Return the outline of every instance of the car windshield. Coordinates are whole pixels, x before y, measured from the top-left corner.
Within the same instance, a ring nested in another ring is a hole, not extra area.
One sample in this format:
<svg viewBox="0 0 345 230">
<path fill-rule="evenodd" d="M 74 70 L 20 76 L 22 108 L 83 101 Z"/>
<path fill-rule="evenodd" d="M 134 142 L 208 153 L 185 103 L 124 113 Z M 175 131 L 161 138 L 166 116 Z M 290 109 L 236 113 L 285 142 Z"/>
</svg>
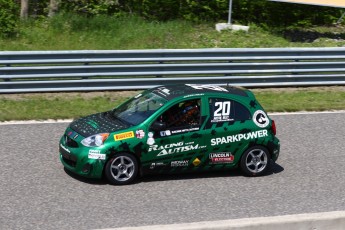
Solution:
<svg viewBox="0 0 345 230">
<path fill-rule="evenodd" d="M 116 118 L 122 121 L 131 125 L 138 125 L 149 117 L 167 102 L 167 100 L 158 95 L 151 92 L 140 94 L 131 99 L 117 108 L 113 110 L 112 115 Z"/>
</svg>

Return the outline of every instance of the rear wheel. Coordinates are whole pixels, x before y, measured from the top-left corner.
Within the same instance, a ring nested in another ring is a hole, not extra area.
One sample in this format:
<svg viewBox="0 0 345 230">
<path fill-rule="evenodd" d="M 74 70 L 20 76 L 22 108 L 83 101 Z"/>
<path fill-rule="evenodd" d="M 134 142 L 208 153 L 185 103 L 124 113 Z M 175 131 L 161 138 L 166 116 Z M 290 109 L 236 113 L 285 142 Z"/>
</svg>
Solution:
<svg viewBox="0 0 345 230">
<path fill-rule="evenodd" d="M 251 176 L 260 176 L 266 173 L 269 168 L 270 160 L 270 155 L 268 151 L 265 147 L 260 146 L 256 146 L 248 149 L 243 155 L 241 159 L 240 165 L 241 169 L 246 175 Z"/>
<path fill-rule="evenodd" d="M 123 185 L 131 183 L 136 177 L 138 173 L 138 164 L 137 160 L 133 155 L 121 153 L 116 155 L 107 162 L 105 170 L 105 174 L 109 182 L 116 185 Z"/>
</svg>

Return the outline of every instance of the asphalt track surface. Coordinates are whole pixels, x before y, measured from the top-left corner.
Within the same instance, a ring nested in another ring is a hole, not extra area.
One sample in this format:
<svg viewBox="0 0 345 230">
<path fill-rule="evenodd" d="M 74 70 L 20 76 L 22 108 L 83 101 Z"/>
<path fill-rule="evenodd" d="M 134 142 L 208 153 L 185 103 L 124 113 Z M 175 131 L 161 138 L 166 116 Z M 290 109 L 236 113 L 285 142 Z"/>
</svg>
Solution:
<svg viewBox="0 0 345 230">
<path fill-rule="evenodd" d="M 64 170 L 58 158 L 58 142 L 66 127 L 67 123 L 43 124 L 24 124 L 0 125 L 0 138 L 1 142 L 0 153 L 1 158 L 0 163 L 0 229 L 94 229 L 208 221 L 307 213 L 338 211 L 345 211 L 345 124 L 345 113 L 334 113 L 281 115 L 271 116 L 276 122 L 281 143 L 281 154 L 277 164 L 273 165 L 272 170 L 269 175 L 257 178 L 246 177 L 237 171 L 196 174 L 156 176 L 144 177 L 131 186 L 113 186 L 104 181 L 86 180 L 73 176 Z"/>
</svg>

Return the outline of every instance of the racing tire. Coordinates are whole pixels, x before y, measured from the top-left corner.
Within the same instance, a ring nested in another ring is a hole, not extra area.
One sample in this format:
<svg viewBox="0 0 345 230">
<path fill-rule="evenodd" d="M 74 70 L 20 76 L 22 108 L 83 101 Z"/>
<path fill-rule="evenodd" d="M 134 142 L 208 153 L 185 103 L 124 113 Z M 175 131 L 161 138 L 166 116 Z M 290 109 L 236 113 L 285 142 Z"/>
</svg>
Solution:
<svg viewBox="0 0 345 230">
<path fill-rule="evenodd" d="M 240 167 L 242 171 L 245 175 L 253 177 L 257 176 L 261 176 L 265 174 L 269 168 L 270 166 L 270 156 L 269 152 L 265 147 L 259 146 L 255 146 L 246 150 L 244 154 L 242 155 L 240 163 Z"/>
<path fill-rule="evenodd" d="M 105 169 L 105 175 L 107 179 L 111 184 L 118 185 L 124 185 L 129 184 L 134 181 L 137 176 L 138 172 L 138 162 L 136 158 L 132 155 L 123 153 L 119 153 L 112 157 L 107 163 Z"/>
</svg>

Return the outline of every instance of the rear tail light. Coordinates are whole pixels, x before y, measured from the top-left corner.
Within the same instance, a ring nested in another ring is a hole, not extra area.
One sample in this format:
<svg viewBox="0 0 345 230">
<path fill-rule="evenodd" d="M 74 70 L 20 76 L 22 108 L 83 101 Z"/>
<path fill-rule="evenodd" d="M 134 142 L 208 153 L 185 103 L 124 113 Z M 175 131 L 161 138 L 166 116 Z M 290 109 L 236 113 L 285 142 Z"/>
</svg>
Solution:
<svg viewBox="0 0 345 230">
<path fill-rule="evenodd" d="M 272 124 L 271 128 L 274 135 L 276 135 L 276 127 L 275 122 L 276 121 L 272 120 Z"/>
</svg>

